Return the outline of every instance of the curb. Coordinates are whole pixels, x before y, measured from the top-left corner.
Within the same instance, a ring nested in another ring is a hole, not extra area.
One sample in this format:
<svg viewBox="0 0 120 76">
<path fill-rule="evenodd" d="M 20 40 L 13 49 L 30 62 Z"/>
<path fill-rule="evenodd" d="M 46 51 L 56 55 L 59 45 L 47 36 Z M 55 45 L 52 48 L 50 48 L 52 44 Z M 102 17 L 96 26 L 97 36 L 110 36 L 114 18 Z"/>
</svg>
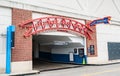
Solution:
<svg viewBox="0 0 120 76">
<path fill-rule="evenodd" d="M 112 63 L 100 64 L 84 64 L 87 66 L 100 66 L 111 65 L 116 64 L 120 64 L 120 62 L 114 62 L 116 63 Z"/>
<path fill-rule="evenodd" d="M 8 75 L 10 76 L 21 76 L 34 74 L 38 74 L 40 72 L 36 70 L 32 70 L 34 71 L 25 72 L 17 73 L 12 73 Z"/>
<path fill-rule="evenodd" d="M 41 70 L 39 72 L 51 71 L 58 70 L 67 69 L 74 68 L 83 67 L 83 65 L 79 65 L 75 66 L 69 67 L 57 68 L 53 69 Z"/>
</svg>

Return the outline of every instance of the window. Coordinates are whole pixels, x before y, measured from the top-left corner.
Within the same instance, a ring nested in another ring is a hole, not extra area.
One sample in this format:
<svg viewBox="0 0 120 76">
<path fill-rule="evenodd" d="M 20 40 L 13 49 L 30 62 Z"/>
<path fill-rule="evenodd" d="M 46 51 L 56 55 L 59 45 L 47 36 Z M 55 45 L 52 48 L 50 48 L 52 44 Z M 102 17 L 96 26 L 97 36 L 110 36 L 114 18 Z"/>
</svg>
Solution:
<svg viewBox="0 0 120 76">
<path fill-rule="evenodd" d="M 95 54 L 94 45 L 90 45 L 90 55 L 94 55 Z"/>
</svg>

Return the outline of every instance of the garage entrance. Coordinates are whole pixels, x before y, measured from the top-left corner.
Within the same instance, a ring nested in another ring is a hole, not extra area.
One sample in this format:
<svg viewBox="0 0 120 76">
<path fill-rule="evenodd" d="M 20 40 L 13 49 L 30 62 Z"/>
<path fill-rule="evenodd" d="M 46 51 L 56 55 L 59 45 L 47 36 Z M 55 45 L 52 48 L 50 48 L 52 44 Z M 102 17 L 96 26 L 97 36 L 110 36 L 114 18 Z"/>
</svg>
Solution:
<svg viewBox="0 0 120 76">
<path fill-rule="evenodd" d="M 86 59 L 84 51 L 84 38 L 80 36 L 79 37 L 71 34 L 60 32 L 52 32 L 48 33 L 44 33 L 35 35 L 33 35 L 33 68 L 41 71 L 45 70 L 54 69 L 62 68 L 75 67 L 79 65 L 72 65 L 75 64 L 83 64 L 83 59 L 84 57 L 86 61 Z M 69 64 L 64 64 L 66 63 L 71 63 Z"/>
<path fill-rule="evenodd" d="M 93 33 L 93 31 L 88 23 L 87 25 L 86 23 L 83 19 L 84 22 L 79 22 L 75 20 L 73 20 L 69 18 L 57 16 L 50 16 L 52 17 L 47 17 L 39 18 L 31 20 L 29 20 L 25 22 L 20 24 L 19 26 L 23 28 L 21 29 L 25 29 L 25 31 L 23 35 L 26 38 L 31 36 L 31 35 L 33 36 L 32 40 L 33 56 L 33 68 L 35 63 L 36 64 L 38 61 L 38 64 L 44 63 L 43 64 L 47 63 L 45 62 L 67 63 L 82 64 L 86 64 L 86 38 L 88 39 L 92 39 L 91 35 L 89 34 Z M 45 32 L 49 32 L 48 33 L 52 32 L 52 34 L 44 34 Z M 45 65 L 46 67 L 48 66 L 46 65 Z M 56 31 L 56 35 L 55 33 Z"/>
</svg>

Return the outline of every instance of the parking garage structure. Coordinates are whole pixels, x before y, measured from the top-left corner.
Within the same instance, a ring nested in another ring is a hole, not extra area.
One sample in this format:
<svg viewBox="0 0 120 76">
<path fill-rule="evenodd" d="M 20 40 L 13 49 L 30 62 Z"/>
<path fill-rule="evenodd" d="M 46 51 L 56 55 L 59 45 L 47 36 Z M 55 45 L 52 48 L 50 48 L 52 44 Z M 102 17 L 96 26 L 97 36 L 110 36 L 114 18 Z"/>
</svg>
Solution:
<svg viewBox="0 0 120 76">
<path fill-rule="evenodd" d="M 11 61 L 11 65 L 9 65 L 11 72 L 16 72 L 28 70 L 32 70 L 34 66 L 33 64 L 34 64 L 33 62 L 37 60 L 55 62 L 64 63 L 83 64 L 87 64 L 87 56 L 97 56 L 97 50 L 93 50 L 97 48 L 96 45 L 96 30 L 95 26 L 90 27 L 87 25 L 86 24 L 86 20 L 78 20 L 70 18 L 57 16 L 53 16 L 51 15 L 47 16 L 43 16 L 38 18 L 38 16 L 36 16 L 36 13 L 33 13 L 27 10 L 15 9 L 13 9 L 12 12 L 13 13 L 12 16 L 13 21 L 12 21 L 15 27 L 14 42 L 14 47 L 12 48 Z M 87 52 L 87 48 L 85 47 L 90 47 L 88 46 L 92 45 L 93 51 L 91 52 Z M 23 65 L 27 65 L 22 68 L 19 68 L 23 66 Z M 41 25 L 41 20 L 42 22 L 43 25 Z M 17 16 L 19 15 L 20 17 Z M 57 24 L 58 22 L 58 26 Z M 94 33 L 93 31 L 94 29 Z"/>
<path fill-rule="evenodd" d="M 109 2 L 105 1 L 97 1 L 83 0 L 79 0 L 80 4 L 76 4 L 76 0 L 70 0 L 73 2 L 67 1 L 69 0 L 59 1 L 56 0 L 50 1 L 45 0 L 41 1 L 37 0 L 33 1 L 29 1 L 25 0 L 24 2 L 19 0 L 0 0 L 0 12 L 1 10 L 0 17 L 1 18 L 0 23 L 1 26 L 0 31 L 0 73 L 8 73 L 6 74 L 21 72 L 25 72 L 32 71 L 37 63 L 38 66 L 40 63 L 40 68 L 45 68 L 44 66 L 49 67 L 46 65 L 42 65 L 42 63 L 48 63 L 51 65 L 57 66 L 54 63 L 64 64 L 66 66 L 69 64 L 78 64 L 76 65 L 85 64 L 106 64 L 120 62 L 120 32 L 119 9 L 115 9 L 119 7 L 119 0 L 117 0 L 118 2 L 111 0 Z M 79 9 L 79 5 L 81 5 L 80 7 Z M 106 16 L 108 17 L 103 17 Z M 71 66 L 73 65 L 68 65 Z"/>
</svg>

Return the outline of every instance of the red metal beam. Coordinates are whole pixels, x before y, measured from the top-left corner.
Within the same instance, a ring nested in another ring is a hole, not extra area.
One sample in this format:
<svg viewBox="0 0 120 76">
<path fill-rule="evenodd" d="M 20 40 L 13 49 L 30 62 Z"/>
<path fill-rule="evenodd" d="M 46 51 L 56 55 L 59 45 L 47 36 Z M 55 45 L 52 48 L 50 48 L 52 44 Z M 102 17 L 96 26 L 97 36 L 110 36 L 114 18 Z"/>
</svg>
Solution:
<svg viewBox="0 0 120 76">
<path fill-rule="evenodd" d="M 47 17 L 39 18 L 31 20 L 26 21 L 20 24 L 19 25 L 19 26 L 24 28 L 28 28 L 26 32 L 24 34 L 25 37 L 29 37 L 31 35 L 35 34 L 39 32 L 39 33 L 42 32 L 49 30 L 56 30 L 57 31 L 58 30 L 69 31 L 67 32 L 72 31 L 78 33 L 81 35 L 82 35 L 90 39 L 91 39 L 90 32 L 94 32 L 93 31 L 90 27 L 89 25 L 85 25 L 75 20 L 68 18 L 57 16 L 50 16 L 52 17 Z"/>
</svg>

